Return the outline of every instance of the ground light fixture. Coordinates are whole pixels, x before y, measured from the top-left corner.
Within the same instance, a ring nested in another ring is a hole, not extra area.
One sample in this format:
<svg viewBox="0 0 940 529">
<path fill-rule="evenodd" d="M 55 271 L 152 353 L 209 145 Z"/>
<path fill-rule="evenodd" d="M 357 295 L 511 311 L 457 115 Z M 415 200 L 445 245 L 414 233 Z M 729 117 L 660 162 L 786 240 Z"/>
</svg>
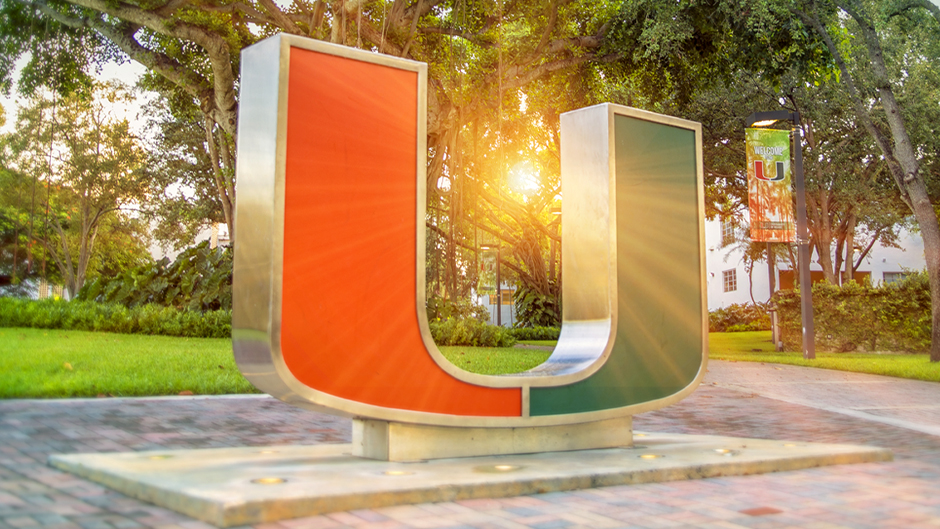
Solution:
<svg viewBox="0 0 940 529">
<path fill-rule="evenodd" d="M 642 459 L 649 460 L 656 459 L 664 457 L 663 455 L 659 454 L 643 454 L 638 457 Z"/>
<path fill-rule="evenodd" d="M 797 226 L 798 260 L 801 302 L 803 359 L 815 359 L 814 331 L 812 297 L 812 282 L 809 269 L 810 253 L 807 223 L 807 213 L 805 195 L 805 183 L 803 171 L 802 148 L 802 137 L 799 112 L 791 112 L 784 110 L 779 111 L 757 112 L 747 117 L 745 124 L 747 128 L 755 127 L 759 128 L 769 126 L 780 121 L 788 121 L 792 123 L 791 134 L 795 129 L 796 135 L 794 142 L 794 183 L 797 200 Z"/>
<path fill-rule="evenodd" d="M 286 483 L 286 480 L 284 478 L 274 477 L 264 477 L 251 480 L 251 483 L 255 484 L 264 485 L 277 485 Z"/>
<path fill-rule="evenodd" d="M 383 472 L 384 475 L 391 476 L 396 476 L 413 475 L 414 473 L 409 471 L 399 470 L 388 470 Z"/>
<path fill-rule="evenodd" d="M 519 465 L 505 464 L 497 464 L 495 465 L 487 465 L 475 467 L 473 469 L 474 472 L 485 473 L 501 473 L 512 472 L 520 470 L 524 467 Z"/>
</svg>

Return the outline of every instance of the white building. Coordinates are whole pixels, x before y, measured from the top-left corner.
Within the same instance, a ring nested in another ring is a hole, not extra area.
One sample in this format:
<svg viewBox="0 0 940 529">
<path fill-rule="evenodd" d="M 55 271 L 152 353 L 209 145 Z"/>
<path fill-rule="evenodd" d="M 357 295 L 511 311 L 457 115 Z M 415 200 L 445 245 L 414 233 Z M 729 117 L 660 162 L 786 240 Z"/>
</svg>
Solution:
<svg viewBox="0 0 940 529">
<path fill-rule="evenodd" d="M 216 223 L 205 228 L 199 232 L 193 242 L 193 246 L 209 239 L 211 248 L 228 245 L 231 241 L 228 231 L 228 227 L 226 223 Z M 151 239 L 149 250 L 154 260 L 158 261 L 166 256 L 171 262 L 186 248 L 177 250 L 162 246 L 159 242 Z"/>
<path fill-rule="evenodd" d="M 770 298 L 768 265 L 766 261 L 755 262 L 749 277 L 743 254 L 736 242 L 730 242 L 728 237 L 723 237 L 732 227 L 717 220 L 705 222 L 705 233 L 708 309 L 712 310 L 738 303 L 751 303 L 751 291 L 755 302 L 765 302 Z M 894 281 L 902 277 L 905 272 L 921 270 L 925 268 L 923 241 L 919 235 L 903 229 L 899 238 L 900 248 L 889 248 L 876 243 L 863 261 L 855 275 L 857 281 L 867 275 L 873 285 Z M 789 263 L 778 260 L 774 273 L 778 290 L 782 288 L 793 288 L 794 271 L 790 270 Z M 814 282 L 823 280 L 822 268 L 814 261 L 818 258 L 815 254 L 809 267 Z"/>
<path fill-rule="evenodd" d="M 514 300 L 515 286 L 503 283 L 501 291 L 502 297 L 501 302 L 497 303 L 497 296 L 494 288 L 491 294 L 476 295 L 476 303 L 487 308 L 489 315 L 489 323 L 493 325 L 497 325 L 497 310 L 499 310 L 499 323 L 504 327 L 512 327 L 516 322 L 516 316 Z"/>
</svg>

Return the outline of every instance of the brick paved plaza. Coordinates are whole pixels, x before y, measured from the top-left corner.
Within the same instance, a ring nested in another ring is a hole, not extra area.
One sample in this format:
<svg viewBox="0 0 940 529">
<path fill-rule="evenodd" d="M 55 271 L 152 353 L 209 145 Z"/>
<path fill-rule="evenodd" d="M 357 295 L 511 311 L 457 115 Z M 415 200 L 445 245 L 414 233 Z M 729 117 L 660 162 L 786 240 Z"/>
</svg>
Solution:
<svg viewBox="0 0 940 529">
<path fill-rule="evenodd" d="M 636 430 L 876 445 L 895 450 L 895 462 L 840 466 L 763 475 L 604 488 L 524 497 L 428 504 L 339 513 L 255 526 L 263 529 L 356 527 L 363 528 L 435 527 L 516 528 L 594 527 L 831 528 L 940 528 L 940 435 L 940 384 L 795 367 L 715 361 L 710 364 L 705 384 L 689 398 L 669 408 L 635 417 Z M 23 400 L 0 401 L 0 528 L 123 529 L 146 527 L 198 529 L 212 526 L 116 493 L 46 466 L 48 454 L 65 453 L 349 442 L 350 421 L 296 409 L 264 396 L 236 396 L 219 398 L 90 399 L 45 401 Z"/>
</svg>

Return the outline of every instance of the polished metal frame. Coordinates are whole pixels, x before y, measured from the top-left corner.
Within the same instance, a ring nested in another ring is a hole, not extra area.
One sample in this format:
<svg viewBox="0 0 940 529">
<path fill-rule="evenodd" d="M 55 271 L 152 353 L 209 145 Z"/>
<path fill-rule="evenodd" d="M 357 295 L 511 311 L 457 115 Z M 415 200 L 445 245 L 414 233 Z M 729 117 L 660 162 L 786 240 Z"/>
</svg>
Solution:
<svg viewBox="0 0 940 529">
<path fill-rule="evenodd" d="M 657 409 L 681 400 L 697 387 L 705 371 L 707 359 L 707 314 L 705 296 L 704 208 L 701 124 L 608 103 L 562 115 L 563 233 L 572 234 L 563 245 L 564 300 L 562 332 L 557 347 L 546 363 L 523 374 L 496 376 L 468 373 L 449 362 L 435 345 L 429 329 L 425 308 L 425 239 L 427 143 L 427 68 L 426 64 L 281 33 L 244 50 L 242 55 L 241 96 L 239 115 L 233 325 L 233 342 L 236 360 L 244 376 L 257 387 L 283 401 L 309 409 L 353 417 L 443 426 L 492 427 L 545 426 L 599 421 Z M 486 387 L 522 388 L 522 417 L 458 416 L 380 407 L 337 397 L 308 387 L 294 377 L 281 355 L 280 338 L 288 75 L 291 48 L 306 49 L 418 73 L 416 239 L 416 278 L 417 322 L 428 352 L 440 368 L 459 380 Z M 614 119 L 618 114 L 695 131 L 696 144 L 702 308 L 702 364 L 696 377 L 687 387 L 668 397 L 631 406 L 583 413 L 528 417 L 529 387 L 565 386 L 589 377 L 602 367 L 612 350 L 617 314 Z"/>
</svg>

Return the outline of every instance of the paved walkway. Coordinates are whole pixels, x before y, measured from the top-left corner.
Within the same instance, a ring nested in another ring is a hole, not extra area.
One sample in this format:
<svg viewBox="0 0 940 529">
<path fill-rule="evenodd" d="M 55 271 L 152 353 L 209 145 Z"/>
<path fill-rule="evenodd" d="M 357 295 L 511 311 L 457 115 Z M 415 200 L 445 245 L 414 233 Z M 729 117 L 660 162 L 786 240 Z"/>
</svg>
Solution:
<svg viewBox="0 0 940 529">
<path fill-rule="evenodd" d="M 793 528 L 939 528 L 940 520 L 940 384 L 926 383 L 797 367 L 712 361 L 705 385 L 676 406 L 635 417 L 635 428 L 639 430 L 878 445 L 895 450 L 895 462 L 830 467 L 764 475 L 605 488 L 504 499 L 463 501 L 346 512 L 256 526 L 261 529 L 462 527 L 489 528 L 624 527 Z M 47 455 L 54 453 L 347 442 L 350 435 L 350 421 L 293 408 L 270 398 L 249 396 L 227 398 L 91 399 L 47 401 L 0 400 L 0 529 L 130 529 L 142 527 L 202 529 L 209 525 L 121 495 L 46 466 Z"/>
</svg>

